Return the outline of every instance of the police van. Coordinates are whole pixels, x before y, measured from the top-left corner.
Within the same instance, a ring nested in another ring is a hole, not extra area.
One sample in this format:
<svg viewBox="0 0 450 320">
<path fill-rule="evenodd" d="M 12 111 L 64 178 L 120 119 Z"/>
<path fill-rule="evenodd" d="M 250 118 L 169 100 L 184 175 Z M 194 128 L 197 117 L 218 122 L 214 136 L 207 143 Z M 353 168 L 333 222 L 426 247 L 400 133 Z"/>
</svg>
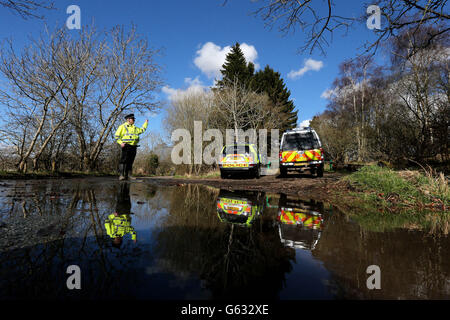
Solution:
<svg viewBox="0 0 450 320">
<path fill-rule="evenodd" d="M 280 176 L 286 176 L 289 171 L 295 171 L 300 172 L 307 171 L 322 178 L 324 169 L 324 154 L 321 142 L 319 137 L 315 130 L 309 127 L 304 128 L 298 128 L 291 130 L 285 132 L 282 136 L 280 144 L 279 161 Z"/>
<path fill-rule="evenodd" d="M 279 200 L 278 211 L 278 215 L 276 219 L 276 223 L 278 227 L 281 243 L 288 247 L 300 249 L 314 250 L 320 238 L 324 227 L 323 204 L 312 200 L 307 201 L 300 198 L 281 194 Z"/>
</svg>

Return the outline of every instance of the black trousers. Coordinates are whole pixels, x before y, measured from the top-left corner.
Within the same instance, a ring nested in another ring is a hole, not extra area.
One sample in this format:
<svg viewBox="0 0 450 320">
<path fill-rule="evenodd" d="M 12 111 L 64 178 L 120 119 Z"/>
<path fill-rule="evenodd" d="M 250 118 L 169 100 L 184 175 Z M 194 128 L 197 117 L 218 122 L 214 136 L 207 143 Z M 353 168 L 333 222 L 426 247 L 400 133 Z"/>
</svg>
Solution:
<svg viewBox="0 0 450 320">
<path fill-rule="evenodd" d="M 136 156 L 137 148 L 137 146 L 132 146 L 128 144 L 124 144 L 126 145 L 122 148 L 120 163 L 121 164 L 125 166 L 125 171 L 131 171 L 132 169 L 133 163 Z"/>
</svg>

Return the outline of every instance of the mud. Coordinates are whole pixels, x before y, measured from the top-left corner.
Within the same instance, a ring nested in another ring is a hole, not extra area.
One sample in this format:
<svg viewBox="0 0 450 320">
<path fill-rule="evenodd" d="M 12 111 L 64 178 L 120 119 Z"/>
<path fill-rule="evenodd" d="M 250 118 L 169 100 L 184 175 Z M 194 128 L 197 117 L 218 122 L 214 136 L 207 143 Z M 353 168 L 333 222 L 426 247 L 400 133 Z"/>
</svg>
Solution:
<svg viewBox="0 0 450 320">
<path fill-rule="evenodd" d="M 248 190 L 275 193 L 281 193 L 300 196 L 311 199 L 320 200 L 326 200 L 340 178 L 345 175 L 341 173 L 331 173 L 325 172 L 323 177 L 319 178 L 306 173 L 303 174 L 289 173 L 287 177 L 283 178 L 278 175 L 263 176 L 259 179 L 251 179 L 245 178 L 235 179 L 208 178 L 210 179 L 190 178 L 154 177 L 140 178 L 151 184 L 167 186 L 179 186 L 187 184 L 199 184 L 211 186 L 223 189 L 234 190 Z"/>
</svg>

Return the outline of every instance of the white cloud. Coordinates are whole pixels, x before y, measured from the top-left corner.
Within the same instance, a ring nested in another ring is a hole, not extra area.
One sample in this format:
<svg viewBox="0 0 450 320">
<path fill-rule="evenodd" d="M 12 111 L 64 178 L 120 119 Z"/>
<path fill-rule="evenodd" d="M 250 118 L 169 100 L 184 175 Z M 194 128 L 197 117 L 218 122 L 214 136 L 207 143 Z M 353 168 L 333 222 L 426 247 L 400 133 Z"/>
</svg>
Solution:
<svg viewBox="0 0 450 320">
<path fill-rule="evenodd" d="M 207 42 L 196 52 L 196 56 L 194 60 L 194 64 L 209 78 L 219 78 L 221 74 L 220 70 L 225 61 L 226 56 L 229 52 L 231 50 L 231 46 L 226 46 L 222 48 L 212 42 Z M 256 61 L 258 57 L 258 53 L 254 46 L 243 43 L 239 45 L 242 50 L 247 62 L 251 62 L 255 64 L 255 69 L 259 69 L 259 65 Z"/>
<path fill-rule="evenodd" d="M 334 94 L 335 96 L 335 90 L 333 89 L 327 89 L 323 92 L 322 93 L 320 97 L 321 97 L 321 98 L 329 100 Z"/>
<path fill-rule="evenodd" d="M 147 112 L 143 115 L 147 118 L 156 118 L 158 115 L 158 113 L 154 112 Z"/>
<path fill-rule="evenodd" d="M 177 90 L 177 89 L 170 88 L 169 86 L 165 86 L 161 89 L 168 97 L 169 95 L 169 98 L 175 94 L 176 94 Z"/>
<path fill-rule="evenodd" d="M 258 57 L 258 54 L 255 47 L 251 45 L 245 44 L 247 43 L 242 43 L 240 46 L 241 50 L 242 50 L 247 62 L 252 62 L 255 66 L 255 68 L 256 70 L 260 68 L 260 66 L 256 61 Z"/>
<path fill-rule="evenodd" d="M 307 59 L 304 64 L 304 66 L 300 69 L 296 71 L 293 70 L 289 72 L 288 77 L 292 79 L 294 79 L 302 76 L 307 72 L 311 70 L 314 71 L 319 71 L 323 66 L 323 62 L 321 61 L 316 60 L 312 59 Z"/>
<path fill-rule="evenodd" d="M 311 119 L 307 119 L 309 120 L 305 120 L 301 122 L 299 126 L 300 128 L 305 127 L 309 127 Z"/>
<path fill-rule="evenodd" d="M 201 81 L 200 81 L 198 77 L 194 78 L 196 79 L 189 78 L 185 78 L 184 81 L 187 86 L 186 89 L 175 89 L 168 86 L 163 86 L 162 91 L 167 95 L 169 100 L 171 101 L 183 98 L 184 96 L 195 93 L 199 93 L 206 92 L 209 90 L 208 86 L 203 85 Z"/>
<path fill-rule="evenodd" d="M 185 84 L 188 84 L 190 88 L 203 88 L 205 87 L 199 79 L 198 75 L 195 79 L 194 79 L 188 77 L 184 79 Z"/>
</svg>

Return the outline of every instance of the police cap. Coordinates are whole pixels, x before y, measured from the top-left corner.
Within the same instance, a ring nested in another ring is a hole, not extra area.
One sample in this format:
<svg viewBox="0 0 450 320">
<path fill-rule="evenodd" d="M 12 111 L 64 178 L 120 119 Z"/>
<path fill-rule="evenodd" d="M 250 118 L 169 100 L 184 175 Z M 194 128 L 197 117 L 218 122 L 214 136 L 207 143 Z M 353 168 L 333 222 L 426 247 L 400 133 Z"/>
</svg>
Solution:
<svg viewBox="0 0 450 320">
<path fill-rule="evenodd" d="M 126 116 L 125 115 L 125 119 L 129 119 L 130 118 L 135 119 L 135 118 L 134 114 L 130 114 Z"/>
</svg>

